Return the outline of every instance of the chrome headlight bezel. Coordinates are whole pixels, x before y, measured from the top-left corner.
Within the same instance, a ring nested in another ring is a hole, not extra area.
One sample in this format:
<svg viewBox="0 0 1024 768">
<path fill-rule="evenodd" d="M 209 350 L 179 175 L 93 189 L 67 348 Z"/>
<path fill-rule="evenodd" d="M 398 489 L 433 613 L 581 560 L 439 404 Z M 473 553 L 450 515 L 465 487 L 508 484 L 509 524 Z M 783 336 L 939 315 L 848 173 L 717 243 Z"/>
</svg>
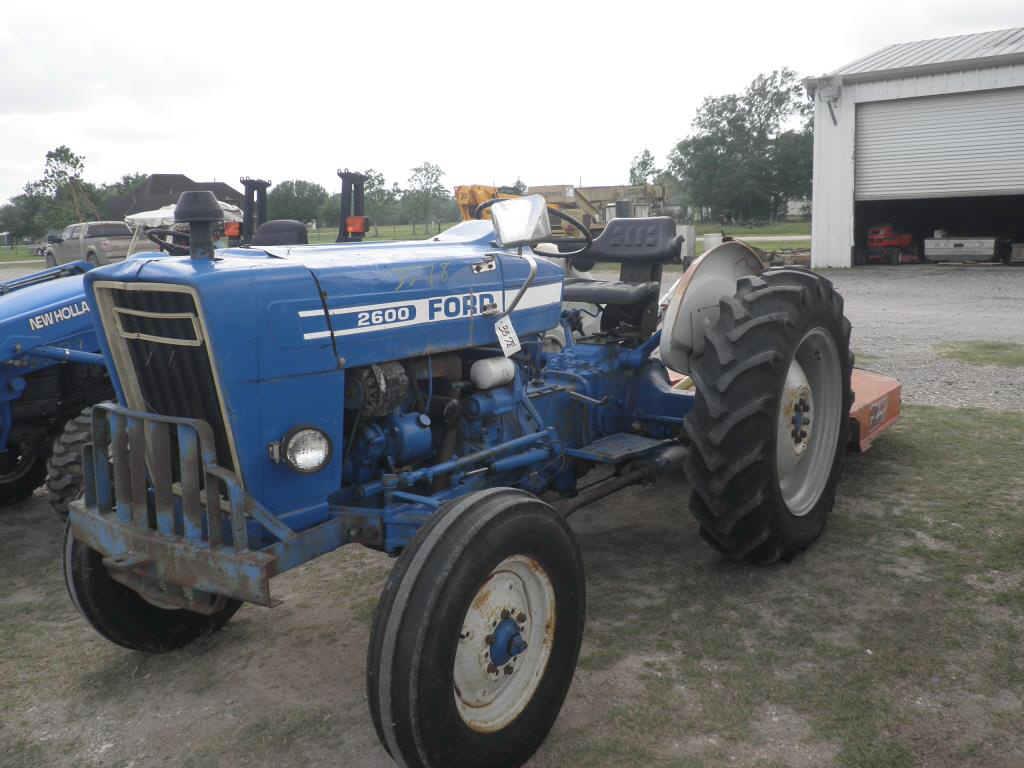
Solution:
<svg viewBox="0 0 1024 768">
<path fill-rule="evenodd" d="M 318 427 L 307 425 L 301 425 L 293 428 L 286 433 L 279 443 L 279 450 L 280 460 L 293 470 L 302 474 L 313 474 L 320 471 L 330 464 L 333 454 L 333 444 L 328 434 Z M 314 465 L 302 466 L 296 457 L 298 441 L 312 438 L 322 440 L 322 458 Z"/>
</svg>

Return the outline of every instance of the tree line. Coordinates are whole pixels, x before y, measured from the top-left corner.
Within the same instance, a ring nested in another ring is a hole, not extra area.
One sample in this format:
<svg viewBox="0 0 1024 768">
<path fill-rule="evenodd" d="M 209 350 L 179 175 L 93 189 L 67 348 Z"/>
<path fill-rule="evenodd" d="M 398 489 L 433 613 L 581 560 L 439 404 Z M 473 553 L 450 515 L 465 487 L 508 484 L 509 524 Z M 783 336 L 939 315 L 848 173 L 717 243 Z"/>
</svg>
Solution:
<svg viewBox="0 0 1024 768">
<path fill-rule="evenodd" d="M 411 170 L 405 187 L 395 182 L 389 184 L 382 173 L 371 168 L 361 172 L 367 177 L 364 185 L 366 213 L 374 227 L 389 225 L 411 225 L 415 234 L 417 226 L 458 221 L 459 213 L 451 192 L 442 182 L 445 173 L 437 164 L 424 162 Z M 289 180 L 276 185 L 268 192 L 268 215 L 272 218 L 284 218 L 318 222 L 318 226 L 337 226 L 340 212 L 340 193 L 329 194 L 322 185 L 304 180 Z"/>
<path fill-rule="evenodd" d="M 22 192 L 0 207 L 0 231 L 10 232 L 16 238 L 41 238 L 48 232 L 62 229 L 72 223 L 113 218 L 111 204 L 145 181 L 147 174 L 125 174 L 118 182 L 97 185 L 84 179 L 85 157 L 62 145 L 46 153 L 43 177 L 25 184 Z M 383 174 L 372 169 L 365 171 L 367 178 L 365 186 L 366 211 L 373 225 L 412 225 L 414 233 L 417 227 L 458 221 L 458 210 L 451 192 L 443 183 L 444 171 L 436 164 L 424 162 L 410 170 L 407 186 L 387 182 Z M 272 218 L 291 218 L 325 227 L 337 226 L 340 213 L 340 193 L 329 194 L 321 184 L 303 180 L 291 180 L 275 184 L 268 192 L 268 215 Z"/>
<path fill-rule="evenodd" d="M 812 105 L 794 71 L 785 68 L 757 76 L 741 93 L 706 98 L 697 110 L 690 135 L 678 142 L 668 155 L 664 166 L 660 169 L 653 154 L 646 148 L 632 159 L 630 184 L 661 183 L 667 185 L 669 195 L 689 210 L 694 218 L 727 222 L 773 220 L 784 214 L 787 200 L 810 198 L 812 177 L 813 127 Z"/>
<path fill-rule="evenodd" d="M 111 201 L 127 193 L 147 179 L 145 174 L 127 174 L 114 183 L 97 185 L 84 180 L 85 158 L 62 144 L 46 154 L 42 178 L 26 182 L 22 192 L 0 207 L 0 231 L 7 231 L 18 237 L 38 238 L 53 230 L 59 230 L 72 223 L 105 218 L 104 213 Z"/>
<path fill-rule="evenodd" d="M 634 156 L 628 177 L 631 184 L 659 183 L 666 186 L 669 199 L 687 210 L 690 218 L 727 222 L 772 220 L 784 214 L 787 200 L 811 197 L 813 131 L 812 106 L 794 72 L 785 68 L 756 76 L 742 92 L 705 98 L 693 119 L 690 133 L 673 147 L 661 166 L 648 148 Z M 22 193 L 0 208 L 0 231 L 8 231 L 17 237 L 36 237 L 79 221 L 110 217 L 107 205 L 146 180 L 146 174 L 127 174 L 114 183 L 96 185 L 84 179 L 85 158 L 63 144 L 47 153 L 42 177 L 25 184 Z M 379 170 L 366 169 L 366 211 L 374 226 L 399 225 L 426 226 L 459 220 L 458 210 L 450 189 L 443 184 L 445 172 L 435 163 L 425 162 L 411 169 L 405 185 L 387 181 Z M 275 184 L 268 192 L 268 214 L 273 218 L 292 218 L 326 227 L 337 226 L 341 199 L 315 182 L 296 179 Z"/>
</svg>

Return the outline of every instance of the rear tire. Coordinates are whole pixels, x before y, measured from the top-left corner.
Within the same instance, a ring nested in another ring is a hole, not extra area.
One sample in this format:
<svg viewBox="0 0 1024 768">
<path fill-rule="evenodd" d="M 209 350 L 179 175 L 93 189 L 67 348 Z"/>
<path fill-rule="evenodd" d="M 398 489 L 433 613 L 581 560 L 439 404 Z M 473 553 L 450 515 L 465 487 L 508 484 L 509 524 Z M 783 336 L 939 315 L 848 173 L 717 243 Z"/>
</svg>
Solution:
<svg viewBox="0 0 1024 768">
<path fill-rule="evenodd" d="M 585 586 L 581 556 L 570 528 L 552 508 L 526 492 L 508 488 L 495 488 L 467 495 L 441 507 L 417 535 L 389 576 L 376 611 L 368 653 L 367 692 L 372 719 L 382 744 L 392 757 L 408 768 L 508 768 L 522 765 L 540 746 L 557 717 L 571 683 L 579 653 L 584 624 Z"/>
<path fill-rule="evenodd" d="M 225 625 L 241 606 L 239 601 L 227 600 L 221 609 L 210 615 L 184 610 L 175 610 L 160 608 L 148 602 L 135 592 L 111 578 L 103 562 L 102 554 L 75 539 L 68 524 L 65 529 L 63 566 L 66 587 L 73 602 L 83 616 L 103 637 L 125 648 L 151 653 L 163 653 L 182 648 L 200 637 L 217 631 Z"/>
<path fill-rule="evenodd" d="M 82 447 L 91 440 L 92 407 L 90 405 L 65 423 L 61 432 L 54 441 L 50 455 L 47 461 L 46 486 L 48 500 L 53 511 L 63 519 L 67 519 L 70 502 L 80 498 L 83 492 Z"/>
<path fill-rule="evenodd" d="M 804 268 L 780 268 L 738 280 L 736 296 L 720 301 L 720 319 L 705 332 L 705 350 L 691 359 L 691 373 L 696 384 L 695 402 L 683 425 L 693 447 L 687 459 L 687 474 L 694 488 L 689 506 L 701 525 L 702 535 L 726 556 L 759 564 L 792 558 L 820 536 L 833 505 L 849 434 L 849 409 L 852 404 L 850 326 L 843 313 L 843 301 L 828 280 Z"/>
</svg>

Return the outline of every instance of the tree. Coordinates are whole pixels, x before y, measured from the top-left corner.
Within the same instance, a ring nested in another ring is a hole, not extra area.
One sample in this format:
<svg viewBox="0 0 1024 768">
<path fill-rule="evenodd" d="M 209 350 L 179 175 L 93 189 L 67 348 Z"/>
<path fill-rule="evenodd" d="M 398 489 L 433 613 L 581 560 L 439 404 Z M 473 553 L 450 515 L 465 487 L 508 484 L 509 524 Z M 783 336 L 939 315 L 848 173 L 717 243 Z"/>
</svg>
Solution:
<svg viewBox="0 0 1024 768">
<path fill-rule="evenodd" d="M 321 212 L 323 204 L 328 200 L 328 194 L 320 184 L 302 180 L 290 180 L 275 185 L 267 194 L 268 216 L 272 219 L 293 219 L 304 222 L 315 220 Z"/>
<path fill-rule="evenodd" d="M 426 161 L 410 170 L 409 187 L 403 196 L 403 207 L 410 217 L 414 233 L 416 222 L 422 222 L 426 227 L 430 222 L 439 206 L 438 203 L 451 197 L 446 188 L 442 185 L 441 180 L 445 174 L 443 170 L 435 164 Z"/>
<path fill-rule="evenodd" d="M 644 148 L 642 152 L 634 157 L 631 164 L 629 177 L 631 185 L 644 185 L 650 183 L 653 178 L 661 172 L 657 169 L 654 157 L 648 148 Z"/>
<path fill-rule="evenodd" d="M 794 71 L 784 69 L 757 76 L 741 94 L 705 98 L 694 120 L 692 134 L 677 144 L 669 158 L 669 170 L 680 182 L 692 203 L 722 220 L 746 220 L 775 217 L 789 196 L 805 196 L 810 186 L 810 149 L 812 142 L 808 103 Z M 803 118 L 803 127 L 798 131 L 784 129 L 786 123 Z"/>
</svg>

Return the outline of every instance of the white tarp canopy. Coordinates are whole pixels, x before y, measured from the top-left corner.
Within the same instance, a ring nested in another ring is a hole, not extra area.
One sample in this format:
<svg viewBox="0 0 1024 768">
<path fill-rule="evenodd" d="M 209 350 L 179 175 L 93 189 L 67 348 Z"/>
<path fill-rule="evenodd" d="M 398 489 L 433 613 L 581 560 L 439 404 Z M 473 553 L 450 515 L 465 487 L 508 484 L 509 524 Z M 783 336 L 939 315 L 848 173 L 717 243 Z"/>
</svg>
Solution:
<svg viewBox="0 0 1024 768">
<path fill-rule="evenodd" d="M 175 203 L 155 210 L 139 212 L 126 216 L 124 220 L 130 227 L 165 227 L 172 226 L 175 222 L 174 213 Z M 242 222 L 243 218 L 242 210 L 237 206 L 220 201 L 217 201 L 224 214 L 224 222 Z"/>
</svg>

